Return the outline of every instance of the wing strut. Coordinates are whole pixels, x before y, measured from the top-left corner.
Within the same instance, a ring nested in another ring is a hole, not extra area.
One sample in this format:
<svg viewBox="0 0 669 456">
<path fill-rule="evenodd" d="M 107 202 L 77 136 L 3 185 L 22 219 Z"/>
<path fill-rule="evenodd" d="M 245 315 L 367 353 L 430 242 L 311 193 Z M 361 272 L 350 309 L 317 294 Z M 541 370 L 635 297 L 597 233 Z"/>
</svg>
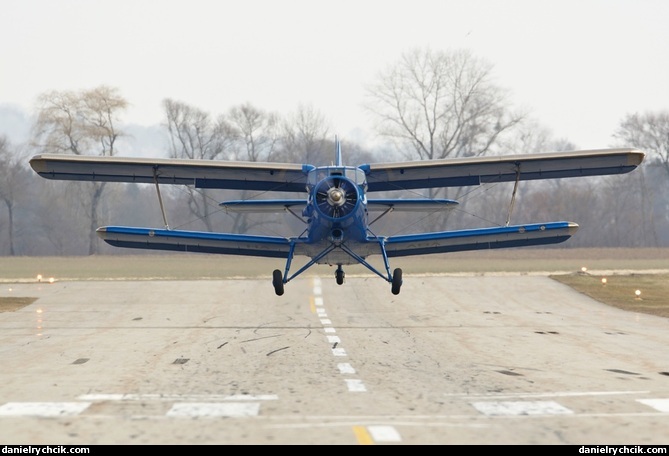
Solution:
<svg viewBox="0 0 669 456">
<path fill-rule="evenodd" d="M 289 207 L 286 207 L 285 210 L 286 211 L 297 218 L 299 220 L 306 224 L 308 223 L 306 220 L 295 212 Z"/>
<path fill-rule="evenodd" d="M 393 211 L 394 209 L 391 205 L 389 208 L 384 211 L 378 216 L 370 222 L 369 221 L 368 226 L 370 226 L 380 219 L 384 216 Z"/>
<path fill-rule="evenodd" d="M 167 220 L 163 202 L 161 195 L 158 181 L 157 177 L 157 168 L 155 165 L 153 168 L 153 177 L 157 192 L 157 194 L 162 215 L 164 223 L 165 229 L 170 230 Z"/>
<path fill-rule="evenodd" d="M 515 200 L 518 186 L 520 178 L 520 163 L 516 163 L 516 178 L 513 189 L 512 196 L 505 226 L 509 226 L 512 211 L 515 204 Z"/>
</svg>

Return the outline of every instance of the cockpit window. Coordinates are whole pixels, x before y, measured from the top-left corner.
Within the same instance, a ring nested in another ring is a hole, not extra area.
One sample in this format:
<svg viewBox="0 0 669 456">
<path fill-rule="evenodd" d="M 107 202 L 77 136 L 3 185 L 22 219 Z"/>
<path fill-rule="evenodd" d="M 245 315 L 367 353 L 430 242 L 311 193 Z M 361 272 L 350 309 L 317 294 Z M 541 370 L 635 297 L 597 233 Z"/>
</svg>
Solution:
<svg viewBox="0 0 669 456">
<path fill-rule="evenodd" d="M 364 171 L 355 167 L 319 167 L 308 172 L 307 185 L 311 187 L 315 185 L 327 176 L 344 176 L 352 181 L 359 186 L 366 188 L 366 177 Z"/>
</svg>

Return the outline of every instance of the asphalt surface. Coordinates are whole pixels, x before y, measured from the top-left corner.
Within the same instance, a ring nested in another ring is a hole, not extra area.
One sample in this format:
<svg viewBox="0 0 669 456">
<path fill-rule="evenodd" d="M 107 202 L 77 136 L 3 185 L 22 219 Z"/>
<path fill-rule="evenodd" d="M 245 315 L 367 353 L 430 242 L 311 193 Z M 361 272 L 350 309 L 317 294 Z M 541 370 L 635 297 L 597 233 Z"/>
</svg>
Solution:
<svg viewBox="0 0 669 456">
<path fill-rule="evenodd" d="M 275 296 L 270 280 L 131 281 L 31 282 L 1 284 L 0 296 L 39 297 L 34 303 L 14 312 L 0 313 L 0 443 L 21 445 L 56 444 L 334 444 L 339 445 L 466 444 L 669 445 L 669 319 L 621 311 L 597 302 L 544 276 L 512 275 L 405 277 L 401 295 L 391 295 L 390 285 L 376 277 L 352 277 L 339 287 L 333 277 L 304 276 L 289 283 L 283 296 Z"/>
</svg>

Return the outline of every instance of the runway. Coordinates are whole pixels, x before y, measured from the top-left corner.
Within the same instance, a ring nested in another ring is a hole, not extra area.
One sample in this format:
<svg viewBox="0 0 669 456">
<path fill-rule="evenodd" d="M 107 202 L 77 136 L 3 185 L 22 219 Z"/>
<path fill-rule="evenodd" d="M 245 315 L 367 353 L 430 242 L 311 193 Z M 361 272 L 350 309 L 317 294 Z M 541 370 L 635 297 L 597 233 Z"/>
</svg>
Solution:
<svg viewBox="0 0 669 456">
<path fill-rule="evenodd" d="M 339 287 L 333 277 L 304 276 L 289 283 L 283 296 L 275 296 L 270 280 L 126 281 L 3 283 L 0 296 L 38 297 L 34 303 L 14 312 L 0 313 L 0 442 L 17 445 L 60 444 L 334 444 L 339 445 L 466 444 L 665 445 L 669 443 L 669 319 L 612 309 L 544 276 L 490 274 L 477 276 L 405 276 L 401 294 L 392 296 L 389 285 L 376 277 L 350 277 Z"/>
</svg>

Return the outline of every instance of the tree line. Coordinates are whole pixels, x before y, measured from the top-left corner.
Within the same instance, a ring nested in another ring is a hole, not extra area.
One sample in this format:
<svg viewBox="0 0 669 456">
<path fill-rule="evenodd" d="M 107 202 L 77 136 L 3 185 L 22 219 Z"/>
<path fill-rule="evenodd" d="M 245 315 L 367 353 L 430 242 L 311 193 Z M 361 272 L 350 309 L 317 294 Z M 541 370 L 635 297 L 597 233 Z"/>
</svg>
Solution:
<svg viewBox="0 0 669 456">
<path fill-rule="evenodd" d="M 0 136 L 0 255 L 86 255 L 123 252 L 105 245 L 95 234 L 96 227 L 104 225 L 167 226 L 171 228 L 293 236 L 304 227 L 298 219 L 285 215 L 226 214 L 217 204 L 228 199 L 263 198 L 258 192 L 242 192 L 164 185 L 161 191 L 168 219 L 163 220 L 154 185 L 51 181 L 39 177 L 28 167 L 29 156 L 40 153 L 111 156 L 125 155 L 122 145 L 132 141 L 125 132 L 122 116 L 129 104 L 115 87 L 104 86 L 78 91 L 51 91 L 39 95 L 30 141 L 13 145 L 8 138 Z M 566 139 L 555 140 L 525 112 L 514 109 L 507 92 L 493 82 L 493 66 L 466 50 L 438 51 L 416 48 L 379 73 L 378 78 L 365 88 L 365 107 L 376 121 L 375 130 L 382 145 L 371 148 L 344 139 L 342 145 L 348 165 L 398 160 L 422 160 L 572 150 L 577 148 Z M 620 147 L 635 147 L 647 152 L 641 168 L 627 175 L 526 182 L 520 183 L 515 205 L 511 207 L 512 184 L 455 188 L 426 189 L 420 196 L 454 198 L 462 203 L 449 213 L 404 216 L 392 214 L 374 224 L 376 235 L 503 225 L 507 221 L 521 223 L 564 220 L 577 222 L 582 229 L 563 247 L 669 247 L 669 191 L 669 112 L 627 113 L 612 136 Z M 324 116 L 313 106 L 299 106 L 294 113 L 283 116 L 249 104 L 236 105 L 218 117 L 182 101 L 165 98 L 163 107 L 168 158 L 330 164 L 334 155 L 334 135 Z"/>
</svg>

